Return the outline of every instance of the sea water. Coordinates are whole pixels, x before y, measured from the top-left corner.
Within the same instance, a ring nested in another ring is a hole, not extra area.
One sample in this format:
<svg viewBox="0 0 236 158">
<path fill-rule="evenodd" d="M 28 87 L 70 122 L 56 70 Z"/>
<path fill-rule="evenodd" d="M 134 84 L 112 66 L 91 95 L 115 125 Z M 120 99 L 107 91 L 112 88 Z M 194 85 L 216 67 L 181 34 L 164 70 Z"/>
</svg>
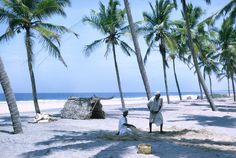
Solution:
<svg viewBox="0 0 236 158">
<path fill-rule="evenodd" d="M 91 93 L 93 92 L 88 93 L 88 92 L 86 93 L 37 93 L 37 98 L 40 100 L 66 100 L 67 98 L 72 96 L 77 97 L 92 97 L 95 95 L 98 97 L 108 98 L 111 97 L 118 98 L 120 97 L 119 93 L 115 92 L 99 92 Z M 126 92 L 124 93 L 123 94 L 124 98 L 135 98 L 146 97 L 146 93 L 144 92 Z M 16 100 L 19 101 L 27 101 L 32 100 L 32 94 L 30 93 L 15 93 Z M 182 92 L 182 95 L 198 95 L 199 97 L 200 93 L 198 92 Z M 0 97 L 0 101 L 5 101 L 5 96 L 1 92 Z M 169 95 L 172 96 L 178 96 L 178 93 L 176 92 L 170 92 Z M 227 92 L 223 91 L 219 91 L 216 93 L 220 94 L 224 94 Z M 165 96 L 165 94 L 163 91 L 162 96 Z M 154 94 L 153 92 L 152 96 Z"/>
</svg>

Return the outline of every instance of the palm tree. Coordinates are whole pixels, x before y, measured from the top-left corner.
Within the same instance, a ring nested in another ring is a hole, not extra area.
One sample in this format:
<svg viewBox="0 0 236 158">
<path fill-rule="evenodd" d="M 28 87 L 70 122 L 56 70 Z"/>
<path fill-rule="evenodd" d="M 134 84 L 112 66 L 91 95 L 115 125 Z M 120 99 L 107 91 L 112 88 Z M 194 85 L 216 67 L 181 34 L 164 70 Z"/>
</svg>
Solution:
<svg viewBox="0 0 236 158">
<path fill-rule="evenodd" d="M 220 31 L 219 31 L 221 46 L 222 46 L 221 48 L 220 61 L 223 66 L 222 65 L 222 70 L 226 75 L 226 76 L 230 78 L 232 82 L 232 85 L 234 97 L 234 101 L 236 101 L 235 89 L 234 80 L 234 76 L 236 72 L 236 52 L 236 40 L 235 42 L 236 36 L 236 30 L 235 30 L 233 25 L 232 24 L 231 18 L 228 18 L 224 20 Z"/>
<path fill-rule="evenodd" d="M 220 70 L 222 71 L 217 74 L 218 81 L 222 81 L 225 77 L 227 80 L 228 95 L 230 97 L 231 96 L 230 91 L 230 76 L 227 76 L 230 74 L 225 73 L 224 70 Z"/>
<path fill-rule="evenodd" d="M 217 18 L 218 17 L 223 16 L 227 14 L 229 14 L 229 19 L 230 19 L 232 24 L 234 24 L 236 19 L 236 1 L 234 0 L 232 0 L 222 8 L 218 14 Z"/>
<path fill-rule="evenodd" d="M 212 86 L 212 81 L 211 77 L 212 73 L 213 73 L 217 74 L 219 71 L 218 64 L 219 66 L 218 60 L 217 62 L 219 55 L 220 54 L 215 54 L 215 52 L 204 52 L 204 53 L 200 55 L 199 60 L 199 66 L 202 67 L 203 67 L 203 76 L 205 80 L 206 76 L 207 75 L 208 75 L 209 81 L 210 92 L 212 97 L 213 97 Z"/>
<path fill-rule="evenodd" d="M 153 48 L 157 46 L 157 41 L 159 45 L 158 47 L 162 57 L 162 61 L 164 76 L 164 80 L 167 99 L 168 105 L 170 102 L 168 88 L 166 71 L 166 67 L 168 67 L 168 64 L 166 58 L 168 50 L 168 48 L 173 51 L 177 49 L 177 47 L 173 37 L 170 31 L 170 24 L 169 17 L 171 12 L 174 7 L 175 6 L 169 2 L 171 1 L 167 0 L 159 0 L 161 1 L 156 0 L 155 6 L 153 8 L 153 5 L 149 2 L 150 7 L 152 11 L 152 13 L 143 12 L 143 14 L 145 25 L 142 29 L 143 31 L 147 33 L 145 36 L 146 42 L 148 45 L 148 47 L 144 60 L 145 63 L 147 60 L 147 58 Z"/>
<path fill-rule="evenodd" d="M 59 59 L 66 67 L 66 65 L 62 57 L 59 49 L 57 45 L 61 45 L 60 44 L 59 34 L 70 31 L 65 27 L 43 22 L 45 20 L 54 15 L 58 14 L 63 16 L 67 16 L 63 10 L 65 6 L 70 5 L 70 0 L 49 0 L 51 1 L 43 0 L 12 0 L 10 1 L 2 1 L 3 6 L 0 6 L 0 21 L 8 23 L 8 27 L 5 33 L 0 37 L 0 41 L 7 41 L 12 38 L 19 33 L 24 32 L 25 34 L 25 43 L 27 54 L 27 58 L 32 88 L 32 92 L 35 109 L 35 113 L 40 113 L 37 97 L 37 93 L 34 73 L 32 63 L 33 65 L 34 57 L 33 49 L 34 39 L 39 39 L 39 43 L 40 41 L 45 49 L 46 48 L 52 56 Z"/>
<path fill-rule="evenodd" d="M 209 94 L 208 89 L 205 83 L 201 73 L 200 70 L 198 63 L 197 55 L 195 50 L 194 47 L 191 33 L 190 28 L 190 23 L 187 10 L 187 5 L 186 0 L 181 0 L 183 9 L 184 17 L 186 23 L 187 35 L 187 40 L 186 38 L 187 43 L 192 55 L 193 61 L 195 68 L 196 71 L 200 82 L 205 93 L 207 99 L 209 103 L 212 110 L 215 111 L 217 110 L 211 97 Z M 209 3 L 211 1 L 209 0 L 205 0 Z"/>
<path fill-rule="evenodd" d="M 173 53 L 172 53 L 168 56 L 172 59 L 172 63 L 174 75 L 177 88 L 180 100 L 182 100 L 182 97 L 180 89 L 178 80 L 176 72 L 176 67 L 175 60 L 177 55 Z"/>
<path fill-rule="evenodd" d="M 135 29 L 133 20 L 131 11 L 128 0 L 124 0 L 125 7 L 128 19 L 130 29 L 133 41 L 133 43 L 135 48 L 135 52 L 137 59 L 137 63 L 138 61 L 139 68 L 142 78 L 146 93 L 148 100 L 151 98 L 151 91 L 149 83 L 146 72 L 144 65 L 144 63 L 142 57 L 141 52 L 138 41 Z"/>
<path fill-rule="evenodd" d="M 3 63 L 1 57 L 0 58 L 0 80 L 5 96 L 8 106 L 10 113 L 13 126 L 13 129 L 15 134 L 22 133 L 24 133 L 23 132 L 21 124 L 19 112 L 17 106 L 15 97 L 13 92 L 11 88 L 10 82 L 6 72 L 5 71 Z"/>
<path fill-rule="evenodd" d="M 111 47 L 113 49 L 112 50 L 114 61 L 117 80 L 120 96 L 121 100 L 122 108 L 125 108 L 125 104 L 122 91 L 120 78 L 118 66 L 117 62 L 116 45 L 120 46 L 123 51 L 126 55 L 130 56 L 130 52 L 134 52 L 132 49 L 126 42 L 122 41 L 120 37 L 126 33 L 127 31 L 127 26 L 124 26 L 125 22 L 125 11 L 117 8 L 120 4 L 117 0 L 109 0 L 109 3 L 107 8 L 106 9 L 105 5 L 100 2 L 99 13 L 92 9 L 90 17 L 86 15 L 83 19 L 83 22 L 85 22 L 89 24 L 97 29 L 103 34 L 105 35 L 105 37 L 94 41 L 94 42 L 89 45 L 88 44 L 85 48 L 85 52 L 88 57 L 95 47 L 101 45 L 99 44 L 105 43 L 106 45 L 106 49 L 105 56 L 107 56 L 110 51 Z"/>
</svg>

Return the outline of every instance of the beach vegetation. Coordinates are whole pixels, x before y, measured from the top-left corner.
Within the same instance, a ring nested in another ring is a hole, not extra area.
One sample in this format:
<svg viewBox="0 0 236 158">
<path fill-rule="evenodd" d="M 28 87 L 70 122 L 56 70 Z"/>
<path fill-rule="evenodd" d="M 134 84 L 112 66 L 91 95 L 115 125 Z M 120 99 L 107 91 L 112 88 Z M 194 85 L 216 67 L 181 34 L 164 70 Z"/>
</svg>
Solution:
<svg viewBox="0 0 236 158">
<path fill-rule="evenodd" d="M 143 82 L 147 97 L 148 101 L 151 98 L 152 94 L 151 95 L 151 90 L 147 75 L 146 70 L 144 65 L 144 61 L 143 61 L 141 52 L 138 40 L 137 33 L 136 34 L 137 29 L 135 29 L 135 25 L 134 24 L 132 15 L 130 7 L 129 2 L 128 0 L 124 0 L 124 3 L 128 20 L 130 30 L 133 42 L 134 47 L 135 49 L 135 53 L 137 60 L 138 65 L 139 67 L 140 73 L 142 77 Z"/>
<path fill-rule="evenodd" d="M 117 58 L 116 46 L 120 46 L 120 47 L 124 53 L 128 56 L 130 56 L 133 51 L 134 54 L 134 50 L 123 40 L 120 38 L 123 36 L 127 33 L 128 27 L 129 26 L 126 26 L 125 10 L 117 8 L 121 4 L 116 0 L 109 0 L 109 3 L 107 7 L 102 3 L 100 1 L 99 6 L 99 12 L 92 10 L 90 16 L 86 16 L 83 18 L 83 22 L 88 24 L 92 26 L 102 33 L 105 37 L 96 40 L 90 44 L 85 46 L 84 50 L 86 55 L 88 56 L 93 52 L 96 47 L 102 45 L 100 44 L 104 44 L 106 45 L 105 58 L 112 51 L 113 55 L 115 69 L 117 80 L 118 87 L 120 95 L 121 100 L 122 108 L 125 108 L 125 104 L 122 89 L 119 71 L 118 65 Z"/>
<path fill-rule="evenodd" d="M 28 66 L 31 82 L 32 90 L 32 94 L 36 113 L 40 113 L 40 109 L 38 104 L 37 91 L 33 66 L 34 60 L 34 53 L 33 48 L 36 40 L 43 45 L 41 46 L 48 51 L 50 55 L 58 59 L 66 66 L 67 66 L 65 62 L 62 57 L 61 53 L 59 49 L 60 43 L 60 34 L 67 32 L 70 32 L 70 30 L 63 26 L 53 24 L 44 22 L 51 17 L 55 15 L 60 15 L 65 17 L 66 15 L 63 9 L 71 4 L 69 0 L 49 0 L 51 1 L 43 0 L 13 0 L 9 1 L 1 0 L 2 5 L 0 7 L 0 21 L 8 24 L 5 33 L 0 36 L 0 42 L 4 41 L 8 41 L 15 36 L 20 33 L 24 33 L 24 41 L 26 49 L 27 55 L 27 60 Z"/>
<path fill-rule="evenodd" d="M 177 45 L 175 41 L 173 36 L 170 31 L 170 14 L 171 12 L 174 8 L 174 4 L 170 3 L 170 1 L 168 0 L 159 0 L 161 1 L 156 0 L 154 7 L 149 1 L 149 3 L 151 9 L 151 13 L 145 12 L 143 12 L 144 23 L 145 23 L 143 27 L 141 27 L 141 29 L 145 34 L 145 39 L 148 46 L 144 59 L 144 62 L 146 62 L 148 57 L 153 49 L 158 48 L 159 48 L 160 53 L 162 58 L 162 62 L 164 78 L 165 88 L 167 99 L 168 104 L 170 103 L 168 86 L 167 79 L 166 69 L 168 66 L 167 59 L 167 55 L 168 51 L 174 51 L 177 49 Z"/>
</svg>

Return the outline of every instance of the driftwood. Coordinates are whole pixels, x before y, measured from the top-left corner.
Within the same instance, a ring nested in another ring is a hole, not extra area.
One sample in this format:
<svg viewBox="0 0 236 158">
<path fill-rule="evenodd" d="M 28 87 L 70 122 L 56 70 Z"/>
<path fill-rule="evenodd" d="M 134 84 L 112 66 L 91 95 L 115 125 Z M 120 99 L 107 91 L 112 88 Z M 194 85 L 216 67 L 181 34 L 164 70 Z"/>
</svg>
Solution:
<svg viewBox="0 0 236 158">
<path fill-rule="evenodd" d="M 99 119 L 105 119 L 105 113 L 102 108 L 102 105 L 100 101 L 102 99 L 111 99 L 114 97 L 107 98 L 103 98 L 95 96 L 87 98 L 69 97 L 65 104 L 63 109 L 61 111 L 61 116 L 62 118 L 73 119 L 83 119 L 81 120 L 88 119 L 92 119 L 90 118 Z"/>
</svg>

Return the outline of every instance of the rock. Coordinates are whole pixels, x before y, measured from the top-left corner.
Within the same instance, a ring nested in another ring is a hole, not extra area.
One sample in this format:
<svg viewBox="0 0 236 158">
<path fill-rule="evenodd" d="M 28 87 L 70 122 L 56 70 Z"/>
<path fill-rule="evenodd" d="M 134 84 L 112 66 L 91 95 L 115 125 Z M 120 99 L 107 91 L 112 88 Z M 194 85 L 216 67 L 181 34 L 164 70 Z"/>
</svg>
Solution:
<svg viewBox="0 0 236 158">
<path fill-rule="evenodd" d="M 105 113 L 102 109 L 102 105 L 99 98 L 84 98 L 70 97 L 66 102 L 63 109 L 61 111 L 61 116 L 62 118 L 71 119 L 78 119 L 83 120 L 93 118 L 100 119 L 104 119 L 105 117 Z"/>
</svg>

